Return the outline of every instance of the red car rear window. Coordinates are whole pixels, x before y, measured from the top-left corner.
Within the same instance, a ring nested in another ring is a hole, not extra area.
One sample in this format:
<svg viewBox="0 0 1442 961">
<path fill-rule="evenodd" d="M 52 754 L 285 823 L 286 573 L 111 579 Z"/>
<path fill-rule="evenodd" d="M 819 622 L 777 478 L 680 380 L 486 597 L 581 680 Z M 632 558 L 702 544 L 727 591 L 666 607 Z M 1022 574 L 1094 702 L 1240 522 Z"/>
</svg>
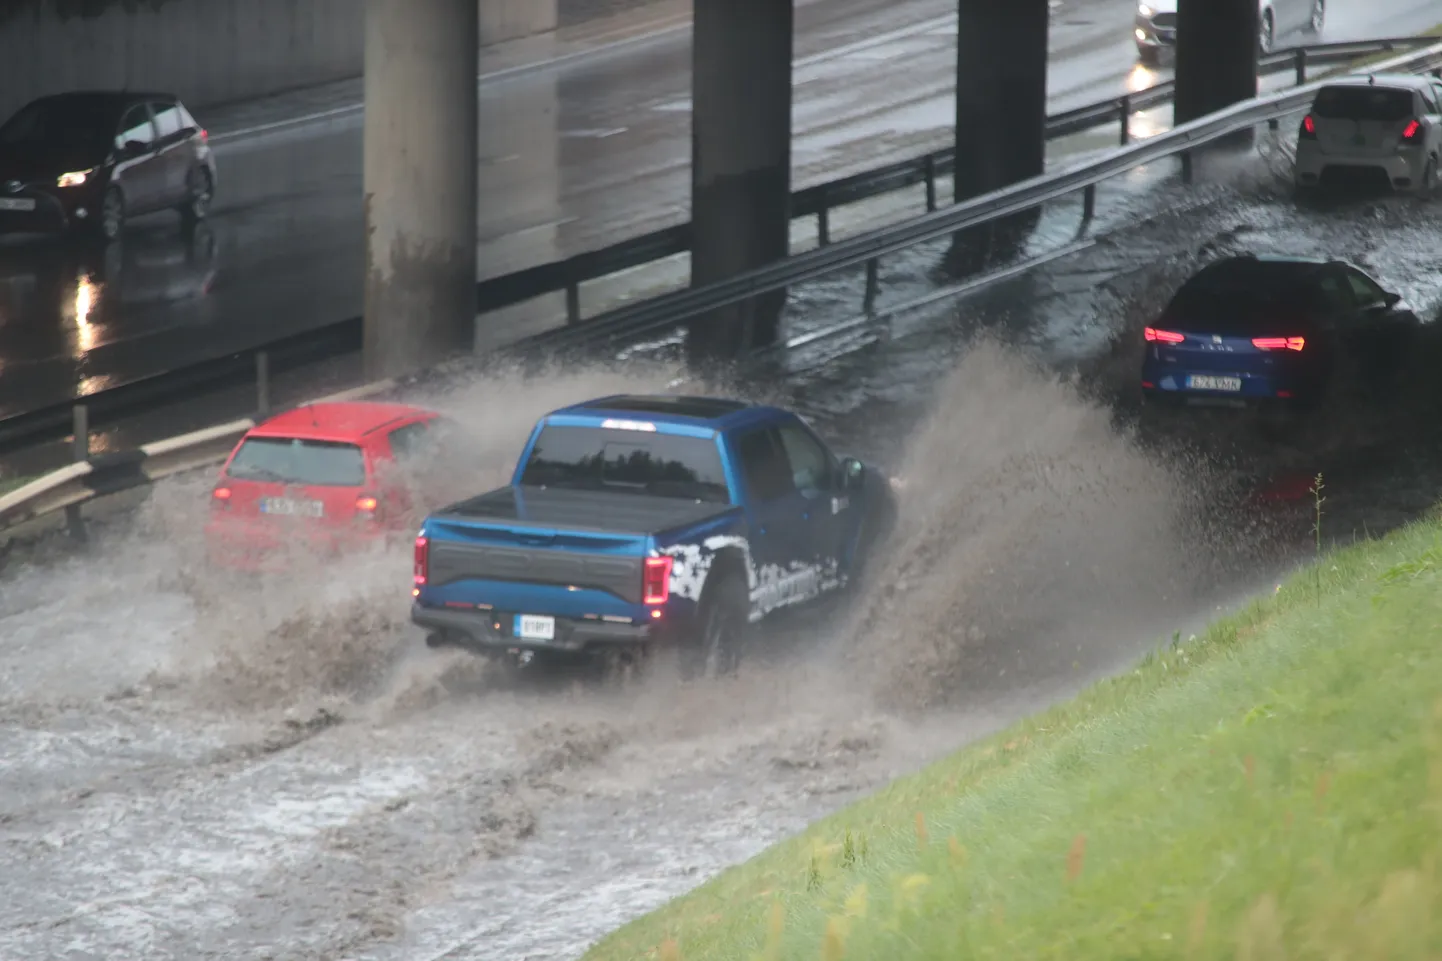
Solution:
<svg viewBox="0 0 1442 961">
<path fill-rule="evenodd" d="M 358 487 L 366 483 L 365 461 L 361 448 L 354 444 L 293 438 L 252 437 L 244 440 L 231 462 L 226 474 L 233 479 L 319 486 Z"/>
</svg>

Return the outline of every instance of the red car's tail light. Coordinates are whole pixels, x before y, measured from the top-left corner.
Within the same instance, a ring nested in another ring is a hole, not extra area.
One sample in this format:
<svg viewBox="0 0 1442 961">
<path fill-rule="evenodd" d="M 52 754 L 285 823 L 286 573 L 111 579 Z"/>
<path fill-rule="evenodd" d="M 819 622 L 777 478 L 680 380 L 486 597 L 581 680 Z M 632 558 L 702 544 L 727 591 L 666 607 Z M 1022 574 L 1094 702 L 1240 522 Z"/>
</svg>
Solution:
<svg viewBox="0 0 1442 961">
<path fill-rule="evenodd" d="M 1256 348 L 1264 350 L 1285 350 L 1302 351 L 1305 346 L 1305 337 L 1273 337 L 1255 338 L 1251 341 Z"/>
<path fill-rule="evenodd" d="M 378 509 L 379 505 L 378 498 L 372 495 L 359 495 L 355 502 L 355 508 L 358 514 L 365 515 L 374 515 Z"/>
<path fill-rule="evenodd" d="M 643 577 L 643 603 L 650 605 L 665 604 L 669 597 L 670 577 L 675 559 L 667 555 L 662 557 L 649 557 L 645 559 Z"/>
<path fill-rule="evenodd" d="M 1147 327 L 1143 329 L 1145 340 L 1149 342 L 1158 342 L 1172 344 L 1178 344 L 1184 342 L 1185 336 L 1178 332 Z"/>
<path fill-rule="evenodd" d="M 233 494 L 232 488 L 221 486 L 215 488 L 212 492 L 212 502 L 213 506 L 219 508 L 223 507 L 228 508 Z"/>
<path fill-rule="evenodd" d="M 428 581 L 429 553 L 429 540 L 426 536 L 422 535 L 416 538 L 414 548 L 413 580 L 415 587 L 419 588 L 426 585 Z"/>
</svg>

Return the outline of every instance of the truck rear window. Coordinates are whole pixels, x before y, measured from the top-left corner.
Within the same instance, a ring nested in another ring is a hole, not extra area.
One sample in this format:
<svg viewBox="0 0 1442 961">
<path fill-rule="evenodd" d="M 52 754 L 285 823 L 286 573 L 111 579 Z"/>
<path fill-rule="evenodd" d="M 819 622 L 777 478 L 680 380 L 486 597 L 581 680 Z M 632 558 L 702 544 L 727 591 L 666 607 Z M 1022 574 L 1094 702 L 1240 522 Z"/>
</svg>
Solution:
<svg viewBox="0 0 1442 961">
<path fill-rule="evenodd" d="M 523 486 L 612 491 L 728 504 L 729 493 L 715 440 L 632 430 L 548 425 L 542 429 L 520 479 Z"/>
<path fill-rule="evenodd" d="M 1368 121 L 1394 122 L 1408 119 L 1413 116 L 1414 103 L 1412 93 L 1408 90 L 1394 88 L 1353 86 L 1324 87 L 1316 96 L 1312 112 L 1322 118 Z"/>
<path fill-rule="evenodd" d="M 293 438 L 252 437 L 245 440 L 230 463 L 227 473 L 232 479 L 318 486 L 356 487 L 364 485 L 366 478 L 364 458 L 360 447 L 354 444 Z"/>
</svg>

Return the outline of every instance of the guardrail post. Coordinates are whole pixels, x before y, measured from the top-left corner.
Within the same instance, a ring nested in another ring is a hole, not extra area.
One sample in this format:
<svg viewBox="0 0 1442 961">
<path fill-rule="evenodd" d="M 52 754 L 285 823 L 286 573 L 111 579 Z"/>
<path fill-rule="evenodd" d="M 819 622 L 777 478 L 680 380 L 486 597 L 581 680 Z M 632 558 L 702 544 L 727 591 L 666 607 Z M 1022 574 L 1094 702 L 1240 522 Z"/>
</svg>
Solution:
<svg viewBox="0 0 1442 961">
<path fill-rule="evenodd" d="M 1193 159 L 1191 150 L 1187 150 L 1180 153 L 1181 173 L 1182 183 L 1190 185 L 1193 181 Z"/>
<path fill-rule="evenodd" d="M 567 283 L 565 291 L 566 305 L 566 318 L 568 326 L 580 323 L 581 317 L 579 290 L 579 285 L 577 281 L 572 280 Z"/>
<path fill-rule="evenodd" d="M 270 399 L 270 376 L 268 351 L 258 351 L 255 357 L 256 368 L 257 420 L 263 420 L 268 418 L 271 408 Z"/>
<path fill-rule="evenodd" d="M 1129 95 L 1123 95 L 1119 100 L 1119 120 L 1120 124 L 1119 145 L 1124 146 L 1128 145 L 1130 141 L 1130 134 L 1129 125 L 1131 110 L 1131 99 Z"/>
<path fill-rule="evenodd" d="M 1082 220 L 1084 224 L 1090 223 L 1093 219 L 1095 214 L 1096 194 L 1096 184 L 1089 184 L 1084 188 Z"/>
<path fill-rule="evenodd" d="M 1305 85 L 1307 81 L 1307 52 L 1305 48 L 1300 47 L 1295 51 L 1295 86 L 1301 86 Z"/>
<path fill-rule="evenodd" d="M 935 158 L 934 154 L 928 154 L 924 160 L 924 171 L 926 198 L 926 207 L 928 212 L 933 212 L 937 209 L 936 188 Z"/>
<path fill-rule="evenodd" d="M 863 308 L 865 313 L 869 314 L 873 312 L 879 286 L 878 271 L 879 264 L 877 258 L 871 258 L 866 263 L 866 274 L 864 300 Z"/>
<path fill-rule="evenodd" d="M 76 404 L 72 410 L 72 455 L 75 462 L 88 461 L 90 454 L 90 440 L 88 422 L 88 408 L 82 404 Z M 81 509 L 81 504 L 68 504 L 65 510 L 67 528 L 70 535 L 77 541 L 84 542 L 86 535 Z"/>
<path fill-rule="evenodd" d="M 824 194 L 821 199 L 821 206 L 818 210 L 817 215 L 818 242 L 820 246 L 827 246 L 830 242 L 829 229 L 829 210 L 826 205 Z"/>
</svg>

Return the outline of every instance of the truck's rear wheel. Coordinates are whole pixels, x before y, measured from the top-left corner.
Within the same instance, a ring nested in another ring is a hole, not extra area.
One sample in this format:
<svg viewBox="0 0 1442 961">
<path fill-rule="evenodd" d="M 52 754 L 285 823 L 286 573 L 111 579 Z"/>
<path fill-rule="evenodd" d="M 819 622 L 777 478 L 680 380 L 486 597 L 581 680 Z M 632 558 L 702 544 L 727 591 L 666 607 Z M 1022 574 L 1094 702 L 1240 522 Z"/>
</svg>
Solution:
<svg viewBox="0 0 1442 961">
<path fill-rule="evenodd" d="M 695 633 L 681 644 L 680 666 L 683 679 L 702 677 L 716 677 L 734 673 L 739 665 L 748 624 L 749 594 L 745 579 L 740 574 L 727 572 L 707 586 L 700 602 Z"/>
</svg>

